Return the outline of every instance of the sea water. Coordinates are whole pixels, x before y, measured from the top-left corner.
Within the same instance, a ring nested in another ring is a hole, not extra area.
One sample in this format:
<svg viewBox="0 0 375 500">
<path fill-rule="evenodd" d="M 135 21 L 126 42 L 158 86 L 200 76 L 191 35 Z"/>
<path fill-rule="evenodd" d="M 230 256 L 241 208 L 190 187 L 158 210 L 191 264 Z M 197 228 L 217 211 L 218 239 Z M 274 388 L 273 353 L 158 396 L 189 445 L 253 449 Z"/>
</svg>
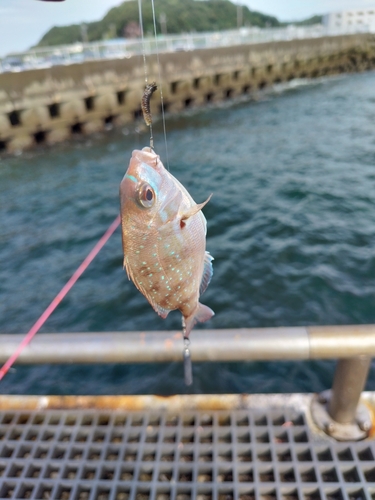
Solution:
<svg viewBox="0 0 375 500">
<path fill-rule="evenodd" d="M 202 299 L 217 315 L 201 328 L 226 328 L 358 324 L 375 323 L 375 72 L 297 82 L 255 96 L 200 110 L 191 110 L 177 117 L 167 117 L 167 154 L 161 122 L 154 125 L 155 148 L 164 162 L 189 191 L 198 203 L 214 193 L 204 211 L 208 224 L 207 248 L 214 257 L 214 277 Z M 89 252 L 119 212 L 118 189 L 133 150 L 149 145 L 148 131 L 135 131 L 133 125 L 48 148 L 0 159 L 0 333 L 26 333 Z M 15 366 L 0 384 L 0 393 L 35 394 L 140 394 L 274 392 L 318 391 L 331 387 L 334 361 L 291 362 L 193 363 L 194 385 L 184 388 L 182 363 L 128 365 L 120 364 Z M 161 319 L 128 279 L 122 267 L 121 235 L 119 228 L 85 273 L 42 328 L 42 332 L 81 332 L 114 331 L 126 331 L 180 329 L 180 312 L 172 312 L 166 320 Z M 375 373 L 372 369 L 367 387 L 374 389 Z M 192 342 L 200 335 L 197 328 L 192 335 Z"/>
</svg>

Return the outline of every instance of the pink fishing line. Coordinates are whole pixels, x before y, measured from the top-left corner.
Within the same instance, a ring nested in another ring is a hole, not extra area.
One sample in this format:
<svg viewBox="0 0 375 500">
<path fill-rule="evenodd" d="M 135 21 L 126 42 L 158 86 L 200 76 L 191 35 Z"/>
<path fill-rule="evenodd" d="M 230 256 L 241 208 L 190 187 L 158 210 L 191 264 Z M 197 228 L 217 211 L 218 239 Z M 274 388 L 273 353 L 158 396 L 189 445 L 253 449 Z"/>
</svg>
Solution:
<svg viewBox="0 0 375 500">
<path fill-rule="evenodd" d="M 56 296 L 25 336 L 15 351 L 4 364 L 0 370 L 0 381 L 4 377 L 16 360 L 24 348 L 29 344 L 32 339 L 73 286 L 86 269 L 109 239 L 120 224 L 120 216 L 119 214 L 96 244 L 68 281 Z"/>
</svg>

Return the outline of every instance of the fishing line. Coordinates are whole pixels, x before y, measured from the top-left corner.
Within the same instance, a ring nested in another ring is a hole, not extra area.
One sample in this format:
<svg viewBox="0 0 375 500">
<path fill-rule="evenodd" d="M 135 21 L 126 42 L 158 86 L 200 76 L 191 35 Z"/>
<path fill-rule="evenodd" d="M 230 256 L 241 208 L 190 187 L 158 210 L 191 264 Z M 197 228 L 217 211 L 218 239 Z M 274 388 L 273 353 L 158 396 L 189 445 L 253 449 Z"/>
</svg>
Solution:
<svg viewBox="0 0 375 500">
<path fill-rule="evenodd" d="M 142 0 L 138 0 L 139 21 L 141 32 L 142 45 L 143 61 L 145 77 L 145 88 L 141 103 L 141 107 L 146 124 L 150 130 L 150 148 L 154 149 L 153 148 L 153 139 L 152 120 L 150 111 L 147 107 L 149 108 L 150 100 L 152 93 L 151 91 L 148 95 L 149 88 L 153 88 L 153 84 L 150 86 L 148 86 L 148 73 L 146 57 L 146 52 L 143 22 L 142 4 Z M 156 84 L 155 87 L 156 90 Z"/>
<path fill-rule="evenodd" d="M 143 25 L 142 4 L 142 0 L 138 0 L 139 20 L 141 33 L 142 47 L 143 60 L 145 77 L 145 84 L 147 85 L 148 81 L 146 56 L 145 45 L 144 34 Z"/>
<path fill-rule="evenodd" d="M 150 100 L 153 93 L 157 88 L 155 81 L 148 85 L 148 77 L 145 46 L 141 0 L 138 0 L 139 15 L 142 41 L 143 58 L 145 75 L 145 87 L 141 102 L 141 107 L 146 125 L 150 126 L 150 146 L 153 150 L 152 119 L 150 105 Z M 151 0 L 155 43 L 157 60 L 158 73 L 160 89 L 161 108 L 163 125 L 166 159 L 167 168 L 169 172 L 169 160 L 165 117 L 164 102 L 162 88 L 162 84 L 161 69 L 157 37 L 156 18 L 154 0 Z M 192 363 L 190 351 L 189 347 L 190 341 L 185 335 L 186 331 L 184 320 L 183 321 L 182 327 L 183 331 L 184 345 L 183 351 L 184 379 L 186 386 L 190 386 L 193 382 Z"/>
<path fill-rule="evenodd" d="M 163 127 L 164 137 L 166 156 L 166 162 L 168 171 L 170 170 L 169 165 L 169 158 L 167 140 L 166 125 L 164 105 L 164 101 L 162 89 L 161 64 L 160 64 L 159 51 L 157 37 L 156 18 L 155 11 L 154 0 L 151 0 L 153 17 L 154 35 L 156 48 L 157 60 L 158 71 L 160 90 L 161 107 Z"/>
<path fill-rule="evenodd" d="M 170 171 L 169 164 L 169 160 L 167 140 L 166 125 L 162 88 L 161 67 L 160 63 L 158 43 L 157 38 L 156 18 L 155 11 L 154 0 L 151 0 L 153 17 L 154 35 L 156 49 L 158 72 L 159 81 L 160 89 L 161 107 L 163 126 L 166 155 L 167 170 Z M 183 331 L 184 343 L 183 354 L 184 376 L 185 385 L 189 386 L 193 383 L 192 364 L 191 356 L 189 347 L 190 341 L 185 335 L 185 324 L 183 320 Z"/>
<path fill-rule="evenodd" d="M 71 289 L 76 282 L 116 230 L 120 223 L 120 215 L 118 215 L 97 243 L 60 291 L 42 314 L 34 324 L 18 346 L 14 352 L 0 369 L 0 379 L 1 381 L 24 349 L 30 342 L 56 308 Z"/>
</svg>

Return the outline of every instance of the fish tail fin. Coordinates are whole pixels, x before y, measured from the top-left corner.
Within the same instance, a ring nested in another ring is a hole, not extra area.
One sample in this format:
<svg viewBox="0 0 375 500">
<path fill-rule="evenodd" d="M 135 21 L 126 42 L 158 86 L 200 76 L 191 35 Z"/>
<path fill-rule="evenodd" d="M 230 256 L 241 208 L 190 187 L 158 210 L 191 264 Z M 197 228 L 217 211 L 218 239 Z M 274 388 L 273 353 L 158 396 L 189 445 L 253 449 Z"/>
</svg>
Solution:
<svg viewBox="0 0 375 500">
<path fill-rule="evenodd" d="M 215 313 L 207 306 L 202 304 L 198 302 L 198 306 L 191 315 L 182 319 L 184 332 L 185 337 L 189 337 L 189 335 L 194 326 L 199 322 L 203 323 L 207 321 L 213 317 Z"/>
</svg>

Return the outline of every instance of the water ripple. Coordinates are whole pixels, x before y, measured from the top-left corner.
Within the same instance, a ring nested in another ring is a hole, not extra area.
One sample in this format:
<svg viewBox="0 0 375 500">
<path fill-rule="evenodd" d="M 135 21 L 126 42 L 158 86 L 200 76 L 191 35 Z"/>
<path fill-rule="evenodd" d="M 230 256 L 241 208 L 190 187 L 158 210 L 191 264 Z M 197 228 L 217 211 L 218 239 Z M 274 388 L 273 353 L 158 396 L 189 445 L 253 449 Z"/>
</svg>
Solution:
<svg viewBox="0 0 375 500">
<path fill-rule="evenodd" d="M 241 101 L 230 106 L 221 106 L 168 119 L 168 137 L 170 168 L 198 202 L 204 201 L 211 192 L 215 195 L 204 210 L 208 223 L 207 247 L 214 257 L 214 277 L 202 300 L 216 312 L 216 316 L 201 328 L 223 328 L 320 324 L 358 324 L 375 322 L 375 142 L 373 125 L 375 114 L 373 91 L 375 72 L 322 80 L 271 93 L 257 101 Z M 118 211 L 118 187 L 133 149 L 148 144 L 148 135 L 112 131 L 83 141 L 0 160 L 0 332 L 26 332 L 104 232 Z M 43 328 L 44 332 L 155 330 L 180 328 L 180 314 L 174 311 L 165 321 L 161 320 L 128 280 L 122 268 L 121 240 L 118 230 Z M 3 382 L 2 391 L 6 393 L 86 393 L 91 394 L 150 393 L 167 394 L 186 391 L 183 384 L 181 363 L 166 365 L 130 365 L 17 367 Z M 259 363 L 194 364 L 194 392 L 268 392 L 319 391 L 330 386 L 334 364 L 329 362 Z M 155 147 L 162 155 L 164 141 L 160 124 L 155 124 Z M 372 371 L 369 384 L 375 381 Z"/>
</svg>

